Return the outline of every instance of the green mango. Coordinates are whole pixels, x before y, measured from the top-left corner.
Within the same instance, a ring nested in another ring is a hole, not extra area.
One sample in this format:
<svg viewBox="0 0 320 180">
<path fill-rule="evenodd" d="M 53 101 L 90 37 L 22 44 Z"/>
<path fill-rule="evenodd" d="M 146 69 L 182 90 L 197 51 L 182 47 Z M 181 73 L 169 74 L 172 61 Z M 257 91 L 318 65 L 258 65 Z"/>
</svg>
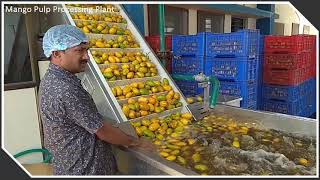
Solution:
<svg viewBox="0 0 320 180">
<path fill-rule="evenodd" d="M 148 90 L 144 88 L 143 88 L 139 90 L 140 94 L 143 95 L 148 95 L 149 94 L 149 90 Z"/>
<path fill-rule="evenodd" d="M 167 78 L 164 78 L 163 81 L 163 85 L 169 85 L 169 82 Z"/>
<path fill-rule="evenodd" d="M 147 80 L 146 83 L 146 85 L 150 85 L 148 86 L 153 87 L 156 85 L 153 81 L 149 80 Z"/>
<path fill-rule="evenodd" d="M 165 101 L 166 99 L 165 95 L 161 95 L 157 97 L 157 100 L 160 101 Z"/>
<path fill-rule="evenodd" d="M 143 134 L 148 137 L 154 138 L 155 136 L 155 135 L 151 130 L 147 129 L 143 131 Z"/>
</svg>

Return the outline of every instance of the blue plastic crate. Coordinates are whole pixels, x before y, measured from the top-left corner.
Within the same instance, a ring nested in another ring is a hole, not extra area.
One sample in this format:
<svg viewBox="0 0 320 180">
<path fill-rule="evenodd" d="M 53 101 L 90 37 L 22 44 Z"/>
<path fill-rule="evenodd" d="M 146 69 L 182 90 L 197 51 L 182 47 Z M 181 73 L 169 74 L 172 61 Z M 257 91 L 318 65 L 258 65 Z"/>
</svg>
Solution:
<svg viewBox="0 0 320 180">
<path fill-rule="evenodd" d="M 211 75 L 210 67 L 212 66 L 212 61 L 204 56 L 184 56 L 180 57 L 173 57 L 172 66 L 172 73 L 175 74 L 179 74 L 194 75 L 199 73 L 200 72 L 201 72 L 207 75 Z"/>
<path fill-rule="evenodd" d="M 267 99 L 280 100 L 294 101 L 298 99 L 300 97 L 302 86 L 286 86 L 268 85 L 265 84 L 263 85 L 262 96 Z"/>
<path fill-rule="evenodd" d="M 245 56 L 256 57 L 259 53 L 260 30 L 245 29 L 237 32 L 220 34 L 216 33 L 213 33 L 207 34 L 206 41 L 206 55 L 208 56 L 219 57 L 232 56 L 230 57 Z"/>
<path fill-rule="evenodd" d="M 196 35 L 173 35 L 172 38 L 172 50 L 174 55 L 177 56 L 185 55 L 190 56 L 190 55 L 194 56 L 195 55 L 199 55 L 204 56 L 205 54 L 205 44 L 206 34 L 209 34 L 202 32 L 204 33 L 199 33 Z"/>
<path fill-rule="evenodd" d="M 257 89 L 258 93 L 257 107 L 260 111 L 262 108 L 262 100 L 263 98 L 262 94 L 263 84 L 263 54 L 260 54 L 259 56 L 257 72 L 258 80 L 258 91 Z"/>
<path fill-rule="evenodd" d="M 184 96 L 188 97 L 190 96 L 194 96 L 198 95 L 203 94 L 203 88 L 198 87 L 198 83 L 196 81 L 182 80 L 175 80 L 175 82 L 184 95 Z"/>
<path fill-rule="evenodd" d="M 294 101 L 297 99 L 301 98 L 301 97 L 311 93 L 314 88 L 315 90 L 315 86 L 314 83 L 316 81 L 311 79 L 306 81 L 296 86 L 290 86 L 272 85 L 264 84 L 263 87 L 262 92 L 262 96 L 267 99 L 281 100 Z"/>
<path fill-rule="evenodd" d="M 209 61 L 212 66 L 206 66 L 207 69 L 211 67 L 210 71 L 211 70 L 212 74 L 220 80 L 245 81 L 252 80 L 256 80 L 257 76 L 258 60 L 253 58 L 253 59 L 247 57 L 227 58 L 213 58 L 209 57 L 208 56 L 207 61 Z"/>
<path fill-rule="evenodd" d="M 285 114 L 296 115 L 301 115 L 302 111 L 305 108 L 302 108 L 302 101 L 299 100 L 301 99 L 298 99 L 294 101 L 288 101 L 272 100 L 264 99 L 263 102 L 263 110 L 268 111 L 281 113 Z"/>
<path fill-rule="evenodd" d="M 256 82 L 252 81 L 239 81 L 235 82 L 225 81 L 220 81 L 220 88 L 219 90 L 220 94 L 234 96 L 238 96 L 242 97 L 242 101 L 240 102 L 240 106 L 246 108 L 251 108 L 249 107 L 256 109 L 257 107 L 257 86 Z"/>
<path fill-rule="evenodd" d="M 264 54 L 264 35 L 260 35 L 260 39 L 259 37 L 260 41 L 259 44 L 260 42 L 259 47 L 259 54 Z"/>
</svg>

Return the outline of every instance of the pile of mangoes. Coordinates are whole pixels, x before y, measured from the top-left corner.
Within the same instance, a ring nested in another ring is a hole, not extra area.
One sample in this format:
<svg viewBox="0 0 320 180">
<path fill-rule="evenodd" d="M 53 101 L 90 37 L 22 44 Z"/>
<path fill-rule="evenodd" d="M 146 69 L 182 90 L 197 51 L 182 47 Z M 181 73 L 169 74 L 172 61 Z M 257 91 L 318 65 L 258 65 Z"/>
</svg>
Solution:
<svg viewBox="0 0 320 180">
<path fill-rule="evenodd" d="M 139 63 L 123 64 L 120 66 L 115 64 L 111 64 L 107 67 L 101 67 L 101 71 L 107 81 L 111 81 L 128 79 L 139 78 L 149 77 L 153 77 L 158 75 L 158 72 L 155 65 L 151 62 L 143 62 Z"/>
<path fill-rule="evenodd" d="M 128 99 L 126 104 L 123 104 L 122 109 L 123 112 L 127 118 L 132 119 L 133 119 L 149 115 L 150 114 L 156 113 L 160 113 L 166 110 L 170 110 L 182 106 L 182 103 L 178 100 L 180 100 L 180 94 L 177 92 L 172 91 L 174 90 L 170 90 L 169 92 L 163 95 L 152 95 L 148 97 L 139 97 L 137 100 L 133 98 Z"/>
<path fill-rule="evenodd" d="M 105 22 L 99 23 L 95 21 L 78 21 L 77 20 L 76 25 L 82 32 L 87 33 L 104 34 L 119 35 L 123 35 L 130 34 L 128 29 L 125 29 L 120 27 L 116 25 L 109 25 L 106 23 Z"/>
<path fill-rule="evenodd" d="M 165 92 L 166 91 L 168 92 L 173 89 L 172 88 L 169 84 L 168 80 L 165 78 L 164 78 L 162 83 L 159 81 L 148 80 L 144 82 L 134 82 L 130 84 L 126 85 L 122 88 L 120 86 L 116 86 L 112 88 L 113 95 L 118 99 L 124 99 L 133 97 L 138 96 L 147 95 L 157 93 Z"/>
<path fill-rule="evenodd" d="M 131 123 L 139 137 L 144 137 L 150 139 L 157 147 L 159 155 L 169 161 L 175 162 L 183 166 L 187 166 L 192 164 L 194 169 L 198 171 L 201 174 L 205 174 L 208 168 L 205 164 L 206 160 L 202 157 L 201 153 L 204 149 L 197 141 L 197 140 L 189 137 L 185 132 L 190 129 L 189 125 L 193 122 L 192 114 L 188 113 L 182 113 L 177 112 L 166 117 L 162 119 L 157 118 L 153 118 L 149 120 L 145 119 Z"/>
<path fill-rule="evenodd" d="M 192 104 L 196 102 L 203 102 L 203 100 L 202 96 L 198 95 L 194 97 L 187 97 L 186 100 L 188 104 Z"/>
<path fill-rule="evenodd" d="M 120 63 L 125 63 L 134 62 L 136 61 L 140 63 L 140 62 L 144 62 L 149 61 L 149 58 L 144 54 L 140 52 L 125 52 L 121 51 L 113 52 L 107 52 L 101 51 L 91 50 L 91 54 L 93 55 L 94 59 L 97 64 L 101 64 Z"/>
<path fill-rule="evenodd" d="M 92 48 L 123 48 L 121 49 L 128 48 L 138 48 L 140 47 L 138 43 L 133 39 L 132 35 L 128 35 L 124 36 L 121 35 L 109 40 L 108 40 L 100 38 L 99 39 L 91 38 L 89 41 L 89 47 Z"/>
<path fill-rule="evenodd" d="M 121 15 L 109 13 L 93 14 L 88 14 L 81 12 L 77 13 L 75 13 L 71 14 L 71 17 L 76 20 L 87 20 L 98 21 L 102 21 L 112 23 L 127 23 L 126 21 Z"/>
</svg>

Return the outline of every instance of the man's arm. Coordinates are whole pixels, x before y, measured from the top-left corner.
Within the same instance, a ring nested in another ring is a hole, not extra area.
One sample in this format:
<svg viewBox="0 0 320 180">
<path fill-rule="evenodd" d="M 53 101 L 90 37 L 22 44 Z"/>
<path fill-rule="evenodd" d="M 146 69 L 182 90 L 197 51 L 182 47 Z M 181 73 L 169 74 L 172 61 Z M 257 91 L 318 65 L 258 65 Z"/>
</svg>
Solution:
<svg viewBox="0 0 320 180">
<path fill-rule="evenodd" d="M 95 134 L 96 134 L 98 138 L 106 142 L 117 145 L 132 146 L 138 145 L 139 143 L 138 139 L 136 139 L 132 137 L 127 135 L 122 131 L 118 128 L 113 127 L 113 126 L 108 123 L 104 122 L 102 127 L 99 128 Z"/>
</svg>

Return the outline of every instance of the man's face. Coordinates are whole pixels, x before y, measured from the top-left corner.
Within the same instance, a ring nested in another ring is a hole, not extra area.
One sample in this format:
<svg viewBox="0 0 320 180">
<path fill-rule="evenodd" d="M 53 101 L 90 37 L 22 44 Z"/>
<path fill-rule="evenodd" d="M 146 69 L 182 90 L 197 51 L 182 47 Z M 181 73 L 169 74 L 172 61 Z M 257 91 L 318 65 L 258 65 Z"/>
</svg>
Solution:
<svg viewBox="0 0 320 180">
<path fill-rule="evenodd" d="M 61 66 L 67 70 L 74 74 L 77 73 L 84 72 L 88 61 L 89 61 L 89 57 L 87 52 L 88 48 L 88 44 L 83 44 L 83 43 L 79 45 L 68 49 L 61 53 Z"/>
</svg>

